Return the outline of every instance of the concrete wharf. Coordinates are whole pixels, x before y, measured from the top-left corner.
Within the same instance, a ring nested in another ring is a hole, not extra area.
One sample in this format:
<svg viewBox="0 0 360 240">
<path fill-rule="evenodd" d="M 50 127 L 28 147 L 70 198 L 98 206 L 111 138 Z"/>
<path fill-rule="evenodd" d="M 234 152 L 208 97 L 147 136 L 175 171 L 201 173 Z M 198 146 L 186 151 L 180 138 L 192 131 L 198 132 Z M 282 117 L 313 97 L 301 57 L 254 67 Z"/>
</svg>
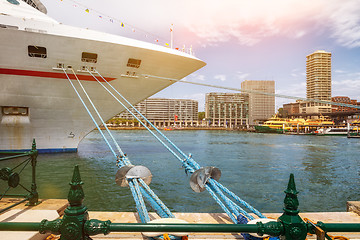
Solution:
<svg viewBox="0 0 360 240">
<path fill-rule="evenodd" d="M 0 222 L 39 222 L 44 219 L 53 220 L 57 218 L 61 218 L 68 203 L 68 199 L 44 199 L 42 203 L 36 206 L 27 206 L 23 203 L 5 212 L 0 215 Z M 303 218 L 307 218 L 315 222 L 320 221 L 327 223 L 360 223 L 360 201 L 349 201 L 347 204 L 347 212 L 311 212 L 298 214 Z M 224 213 L 174 213 L 175 217 L 191 223 L 232 224 L 230 218 Z M 111 212 L 89 211 L 89 219 L 108 220 L 119 223 L 141 223 L 137 213 L 133 212 Z M 22 232 L 0 231 L 0 239 L 9 240 L 23 240 L 27 239 L 36 240 L 41 240 L 45 239 L 54 240 L 60 236 L 49 236 L 49 234 L 41 234 L 37 232 Z M 201 240 L 210 239 L 214 240 L 231 239 L 242 239 L 241 234 L 229 233 L 189 233 L 189 239 Z M 119 239 L 123 240 L 146 239 L 141 233 L 132 233 L 128 232 L 116 233 L 117 232 L 106 235 L 91 236 L 95 240 L 106 240 Z M 22 199 L 5 198 L 0 201 L 0 210 Z M 334 236 L 344 236 L 350 239 L 360 239 L 360 233 L 330 233 Z M 282 214 L 280 213 L 266 213 L 265 216 L 276 219 Z M 157 215 L 154 213 L 150 213 L 151 220 L 157 219 Z M 316 235 L 310 236 L 309 234 L 308 239 L 316 239 Z"/>
</svg>

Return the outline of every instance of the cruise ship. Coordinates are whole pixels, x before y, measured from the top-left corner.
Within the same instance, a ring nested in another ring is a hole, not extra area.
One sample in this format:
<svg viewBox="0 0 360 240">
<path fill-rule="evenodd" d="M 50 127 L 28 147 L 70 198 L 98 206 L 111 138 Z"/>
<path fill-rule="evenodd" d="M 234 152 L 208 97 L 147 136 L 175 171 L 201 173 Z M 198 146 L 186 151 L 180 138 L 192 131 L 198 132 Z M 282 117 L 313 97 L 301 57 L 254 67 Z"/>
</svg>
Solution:
<svg viewBox="0 0 360 240">
<path fill-rule="evenodd" d="M 32 139 L 36 140 L 38 151 L 43 152 L 61 152 L 76 151 L 79 143 L 95 126 L 71 85 L 65 73 L 67 72 L 75 87 L 81 91 L 75 77 L 78 77 L 105 121 L 125 110 L 88 72 L 99 73 L 131 103 L 135 104 L 171 85 L 174 81 L 163 80 L 172 79 L 179 80 L 206 65 L 203 61 L 190 54 L 163 46 L 96 31 L 64 25 L 46 15 L 46 7 L 38 0 L 0 0 L 0 150 L 25 150 L 31 148 Z"/>
</svg>

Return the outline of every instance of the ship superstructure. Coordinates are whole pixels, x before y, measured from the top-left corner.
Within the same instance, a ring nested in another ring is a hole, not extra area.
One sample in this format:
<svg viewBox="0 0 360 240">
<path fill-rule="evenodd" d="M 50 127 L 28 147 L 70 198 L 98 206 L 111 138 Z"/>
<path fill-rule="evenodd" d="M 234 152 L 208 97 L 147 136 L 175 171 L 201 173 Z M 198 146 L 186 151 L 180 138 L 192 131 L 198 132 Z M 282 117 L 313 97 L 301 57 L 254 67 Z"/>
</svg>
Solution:
<svg viewBox="0 0 360 240">
<path fill-rule="evenodd" d="M 177 50 L 149 43 L 91 30 L 67 26 L 59 23 L 46 15 L 46 9 L 39 10 L 25 2 L 17 0 L 0 0 L 0 109 L 0 150 L 18 150 L 27 149 L 31 142 L 35 137 L 39 151 L 76 151 L 78 143 L 95 127 L 75 93 L 62 69 L 73 70 L 79 78 L 96 105 L 104 119 L 108 119 L 124 110 L 95 80 L 87 71 L 98 72 L 107 80 L 126 98 L 133 104 L 137 103 L 174 83 L 163 79 L 167 78 L 179 80 L 204 66 L 204 62 L 193 56 Z M 69 71 L 70 78 L 75 80 L 75 76 Z"/>
</svg>

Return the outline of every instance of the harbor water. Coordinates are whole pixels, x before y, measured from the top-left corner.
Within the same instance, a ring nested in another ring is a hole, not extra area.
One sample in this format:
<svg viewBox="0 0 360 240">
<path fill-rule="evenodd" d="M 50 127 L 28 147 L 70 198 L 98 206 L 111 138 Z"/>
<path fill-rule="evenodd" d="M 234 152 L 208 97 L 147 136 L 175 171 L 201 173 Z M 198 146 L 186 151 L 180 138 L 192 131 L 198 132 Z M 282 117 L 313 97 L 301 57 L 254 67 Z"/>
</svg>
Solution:
<svg viewBox="0 0 360 240">
<path fill-rule="evenodd" d="M 243 199 L 262 212 L 282 212 L 284 195 L 290 173 L 294 173 L 299 194 L 300 212 L 346 211 L 346 200 L 360 200 L 359 188 L 360 184 L 360 139 L 350 139 L 340 136 L 305 136 L 253 133 L 217 130 L 193 130 L 191 131 L 170 131 L 165 133 L 182 151 L 192 154 L 194 159 L 202 166 L 216 166 L 223 172 L 219 181 Z M 91 211 L 136 211 L 134 202 L 129 189 L 118 186 L 114 181 L 117 168 L 116 161 L 98 131 L 93 131 L 81 142 L 77 153 L 49 154 L 38 155 L 37 172 L 37 181 L 40 198 L 66 198 L 74 165 L 79 165 L 85 193 L 85 204 Z M 153 179 L 150 186 L 154 191 L 173 212 L 222 212 L 221 208 L 217 205 L 207 192 L 194 193 L 189 186 L 189 178 L 182 167 L 181 163 L 146 131 L 142 130 L 111 131 L 123 150 L 128 156 L 133 165 L 145 165 L 152 171 Z M 0 167 L 14 167 L 21 160 L 0 161 Z M 22 182 L 28 180 L 27 185 L 30 189 L 30 168 L 21 173 Z M 8 193 L 25 192 L 21 189 L 13 189 Z M 1 180 L 0 192 L 7 186 Z"/>
</svg>

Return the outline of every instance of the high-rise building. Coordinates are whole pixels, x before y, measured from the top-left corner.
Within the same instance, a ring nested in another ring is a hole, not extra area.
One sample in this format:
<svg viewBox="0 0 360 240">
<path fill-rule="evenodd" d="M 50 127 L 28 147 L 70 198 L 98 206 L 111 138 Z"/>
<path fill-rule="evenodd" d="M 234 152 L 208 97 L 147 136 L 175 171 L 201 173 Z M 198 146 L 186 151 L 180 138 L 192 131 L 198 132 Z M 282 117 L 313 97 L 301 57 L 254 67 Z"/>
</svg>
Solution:
<svg viewBox="0 0 360 240">
<path fill-rule="evenodd" d="M 258 92 L 275 94 L 275 81 L 271 80 L 272 81 L 250 80 L 246 80 L 241 83 L 241 90 L 248 91 L 249 95 L 249 123 L 252 125 L 263 122 L 267 120 L 272 117 L 275 113 L 275 95 L 270 95 L 254 93 L 251 91 Z"/>
<path fill-rule="evenodd" d="M 249 99 L 248 94 L 238 93 L 207 93 L 205 99 L 205 117 L 208 122 L 209 126 L 220 126 L 235 127 L 244 126 L 248 125 L 248 115 Z"/>
<path fill-rule="evenodd" d="M 306 94 L 307 98 L 308 98 L 326 101 L 331 101 L 331 53 L 323 50 L 318 50 L 313 53 L 306 56 Z M 300 106 L 302 113 L 322 113 L 331 112 L 331 105 L 322 103 L 312 102 L 302 102 Z"/>
</svg>

